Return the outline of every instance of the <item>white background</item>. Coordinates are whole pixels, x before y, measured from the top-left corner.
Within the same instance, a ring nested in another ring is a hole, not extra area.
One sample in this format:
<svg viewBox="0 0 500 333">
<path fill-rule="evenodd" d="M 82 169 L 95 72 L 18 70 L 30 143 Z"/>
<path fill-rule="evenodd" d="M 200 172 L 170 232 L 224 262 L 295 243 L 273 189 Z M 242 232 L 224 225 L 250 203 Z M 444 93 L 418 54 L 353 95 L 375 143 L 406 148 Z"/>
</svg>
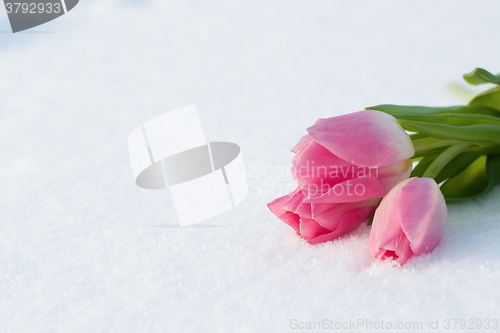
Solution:
<svg viewBox="0 0 500 333">
<path fill-rule="evenodd" d="M 293 181 L 278 174 L 292 164 L 289 150 L 316 119 L 360 110 L 367 106 L 384 103 L 439 106 L 467 102 L 450 88 L 451 83 L 462 85 L 461 75 L 479 66 L 500 73 L 499 1 L 262 1 L 258 2 L 132 1 L 82 1 L 65 16 L 23 33 L 12 34 L 3 8 L 0 13 L 0 331 L 123 332 L 289 332 L 291 319 L 305 321 L 365 319 L 388 322 L 422 321 L 426 332 L 428 320 L 461 319 L 500 319 L 500 187 L 481 200 L 450 206 L 445 236 L 437 250 L 425 257 L 412 258 L 402 269 L 373 261 L 367 254 L 369 227 L 362 226 L 342 240 L 310 246 L 268 211 L 266 203 L 285 193 L 278 190 Z M 143 190 L 134 185 L 126 141 L 131 129 L 164 112 L 195 103 L 208 140 L 235 142 L 241 146 L 249 177 L 250 193 L 245 201 L 233 210 L 208 222 L 227 226 L 214 228 L 171 228 L 150 226 L 178 223 L 168 191 Z"/>
</svg>

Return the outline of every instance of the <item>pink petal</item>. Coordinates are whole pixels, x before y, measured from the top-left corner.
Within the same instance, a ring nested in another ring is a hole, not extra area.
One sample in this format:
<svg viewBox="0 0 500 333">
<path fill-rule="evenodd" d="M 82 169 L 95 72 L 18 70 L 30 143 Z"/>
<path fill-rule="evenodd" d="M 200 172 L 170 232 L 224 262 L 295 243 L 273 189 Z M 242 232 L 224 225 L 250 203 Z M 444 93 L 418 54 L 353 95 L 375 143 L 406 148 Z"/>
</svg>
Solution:
<svg viewBox="0 0 500 333">
<path fill-rule="evenodd" d="M 378 177 L 385 177 L 399 174 L 407 172 L 412 170 L 412 163 L 411 159 L 407 159 L 396 163 L 396 164 L 385 167 L 380 167 L 376 169 L 376 171 L 378 175 Z"/>
<path fill-rule="evenodd" d="M 304 202 L 309 203 L 329 203 L 352 202 L 376 198 L 383 197 L 397 184 L 403 180 L 408 179 L 412 171 L 409 167 L 406 171 L 398 174 L 386 176 L 380 176 L 376 169 L 366 171 L 366 177 L 353 179 L 348 180 L 336 183 L 327 179 L 321 179 L 318 185 L 312 183 L 300 186 L 309 192 Z M 391 171 L 400 171 L 401 168 L 395 168 Z M 411 160 L 405 160 L 404 164 L 408 165 L 407 162 Z M 386 169 L 383 173 L 387 173 Z M 379 176 L 377 179 L 377 172 Z"/>
<path fill-rule="evenodd" d="M 306 146 L 308 144 L 313 140 L 311 136 L 308 134 L 305 135 L 301 137 L 298 142 L 291 150 L 292 152 L 296 153 Z"/>
<path fill-rule="evenodd" d="M 447 216 L 447 212 L 445 200 L 438 186 L 434 180 L 430 178 L 412 178 L 402 189 L 400 196 L 398 208 L 402 228 L 410 242 L 412 251 L 416 254 L 429 253 L 439 244 L 444 234 L 445 224 Z"/>
<path fill-rule="evenodd" d="M 411 160 L 407 159 L 390 166 L 381 168 L 377 167 L 366 167 L 353 165 L 333 154 L 324 147 L 315 141 L 311 141 L 296 154 L 293 160 L 292 174 L 300 187 L 309 192 L 309 198 L 323 197 L 315 201 L 307 201 L 310 202 L 349 202 L 384 196 L 396 184 L 400 181 L 409 177 L 411 170 Z M 353 189 L 356 185 L 359 192 L 364 192 L 361 198 L 354 197 L 349 189 Z M 352 179 L 353 181 L 345 182 Z"/>
<path fill-rule="evenodd" d="M 298 187 L 295 191 L 295 195 L 290 198 L 286 204 L 284 204 L 283 209 L 287 211 L 292 212 L 302 217 L 307 218 L 311 218 L 311 204 L 307 203 L 304 203 L 304 200 L 307 195 L 307 192 L 302 190 Z"/>
<path fill-rule="evenodd" d="M 444 198 L 438 186 L 432 178 L 410 178 L 399 183 L 385 196 L 375 213 L 374 219 L 370 236 L 369 252 L 371 257 L 382 259 L 390 255 L 402 265 L 411 256 L 431 252 L 439 243 L 443 236 L 447 212 Z"/>
<path fill-rule="evenodd" d="M 354 202 L 383 197 L 387 192 L 383 185 L 381 183 L 382 177 L 381 179 L 373 177 L 367 178 L 360 178 L 348 180 L 334 185 L 330 187 L 323 187 L 324 191 L 309 191 L 309 193 L 305 200 L 306 203 L 339 203 Z"/>
<path fill-rule="evenodd" d="M 306 192 L 302 190 L 298 187 L 293 193 L 293 195 L 289 197 L 287 195 L 287 202 L 283 205 L 282 209 L 292 212 L 297 213 L 298 210 L 300 206 L 303 202 L 307 194 Z"/>
<path fill-rule="evenodd" d="M 380 250 L 389 250 L 394 251 L 394 239 L 398 239 L 405 235 L 404 234 L 400 222 L 398 210 L 398 199 L 402 189 L 411 179 L 406 179 L 395 186 L 382 200 L 375 212 L 369 239 L 369 253 L 370 257 L 376 257 L 381 254 Z"/>
<path fill-rule="evenodd" d="M 404 172 L 390 176 L 384 177 L 380 177 L 379 179 L 380 183 L 383 188 L 383 192 L 385 192 L 384 197 L 391 189 L 402 181 L 408 179 L 411 174 L 412 170 L 411 167 Z M 409 161 L 411 160 L 406 160 Z"/>
<path fill-rule="evenodd" d="M 352 224 L 354 228 L 360 224 L 367 221 L 372 215 L 376 207 L 381 200 L 377 198 L 378 199 L 373 199 L 359 202 L 332 204 L 326 203 L 312 204 L 312 218 L 316 221 L 323 227 L 329 230 L 333 231 L 337 230 L 342 221 Z M 345 218 L 347 214 L 351 214 L 349 218 Z M 350 213 L 354 211 L 354 215 Z"/>
<path fill-rule="evenodd" d="M 308 242 L 312 244 L 319 243 L 336 239 L 352 231 L 362 223 L 366 223 L 373 213 L 375 207 L 365 206 L 346 211 L 338 222 L 335 230 L 334 231 L 317 236 L 317 237 L 308 239 Z M 338 205 L 344 205 L 343 203 Z"/>
<path fill-rule="evenodd" d="M 311 219 L 301 218 L 300 219 L 300 235 L 305 239 L 308 241 L 317 237 L 325 234 L 330 232 L 330 231 L 322 227 L 315 221 Z"/>
<path fill-rule="evenodd" d="M 315 141 L 311 141 L 297 153 L 293 159 L 292 175 L 303 189 L 311 190 L 310 185 L 314 188 L 318 189 L 323 184 L 333 185 L 344 180 L 355 178 L 357 170 L 355 166 L 336 156 Z"/>
<path fill-rule="evenodd" d="M 410 257 L 414 255 L 410 247 L 410 243 L 408 239 L 403 235 L 394 243 L 389 245 L 379 250 L 375 256 L 378 260 L 385 260 L 389 258 L 389 257 L 401 265 L 405 263 Z"/>
<path fill-rule="evenodd" d="M 384 167 L 392 165 L 412 157 L 415 153 L 413 145 L 410 138 L 401 126 L 397 123 L 395 118 L 383 112 L 371 110 L 365 110 L 349 114 L 325 119 L 318 119 L 313 126 L 307 129 L 312 138 L 317 142 L 342 159 L 360 166 L 371 166 Z"/>
<path fill-rule="evenodd" d="M 298 194 L 301 195 L 302 191 L 299 187 L 295 191 L 285 196 L 276 199 L 267 205 L 271 211 L 280 219 L 284 222 L 291 226 L 299 234 L 299 215 L 284 209 L 284 206 Z"/>
</svg>

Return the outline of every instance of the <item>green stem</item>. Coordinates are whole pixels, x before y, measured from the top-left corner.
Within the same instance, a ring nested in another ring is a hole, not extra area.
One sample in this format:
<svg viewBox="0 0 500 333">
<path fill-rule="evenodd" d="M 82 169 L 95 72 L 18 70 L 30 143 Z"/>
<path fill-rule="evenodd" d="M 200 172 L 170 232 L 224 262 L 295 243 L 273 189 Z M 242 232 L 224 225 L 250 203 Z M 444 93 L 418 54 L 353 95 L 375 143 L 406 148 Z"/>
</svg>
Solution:
<svg viewBox="0 0 500 333">
<path fill-rule="evenodd" d="M 435 178 L 444 167 L 452 160 L 461 153 L 467 149 L 473 146 L 472 144 L 465 142 L 459 142 L 454 144 L 441 153 L 436 159 L 432 162 L 424 173 L 422 177 Z"/>
<path fill-rule="evenodd" d="M 449 140 L 439 139 L 431 137 L 427 137 L 429 138 L 418 139 L 414 140 L 413 143 L 415 150 L 416 153 L 421 152 L 427 150 L 443 147 L 448 146 L 450 146 L 459 142 L 461 141 L 456 140 Z"/>
</svg>

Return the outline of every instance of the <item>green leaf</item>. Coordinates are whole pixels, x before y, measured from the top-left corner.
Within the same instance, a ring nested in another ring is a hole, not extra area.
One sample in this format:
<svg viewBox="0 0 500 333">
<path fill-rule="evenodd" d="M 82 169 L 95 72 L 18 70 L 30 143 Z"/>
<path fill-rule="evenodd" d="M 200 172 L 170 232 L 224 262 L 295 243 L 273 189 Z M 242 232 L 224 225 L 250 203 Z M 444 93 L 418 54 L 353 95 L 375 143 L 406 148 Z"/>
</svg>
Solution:
<svg viewBox="0 0 500 333">
<path fill-rule="evenodd" d="M 410 177 L 422 177 L 424 173 L 430 165 L 435 159 L 438 155 L 429 155 L 431 156 L 426 156 L 422 159 L 419 162 L 416 166 L 412 171 Z"/>
<path fill-rule="evenodd" d="M 500 184 L 500 155 L 490 155 L 489 157 L 488 155 L 487 166 L 488 174 L 490 181 L 489 187 L 488 190 L 492 189 L 499 184 Z"/>
<path fill-rule="evenodd" d="M 415 134 L 411 134 L 410 137 L 412 141 L 421 139 L 430 137 L 424 133 L 413 133 Z"/>
<path fill-rule="evenodd" d="M 464 201 L 474 199 L 485 194 L 497 185 L 500 184 L 500 155 L 492 155 L 488 156 L 482 156 L 476 160 L 456 176 L 450 179 L 441 186 L 441 190 L 445 198 L 447 203 L 455 203 Z"/>
<path fill-rule="evenodd" d="M 457 140 L 469 142 L 485 143 L 500 144 L 500 125 L 494 124 L 479 124 L 463 126 L 459 126 L 433 123 L 418 121 L 399 119 L 397 120 L 403 127 L 406 130 L 425 133 L 433 137 L 443 139 Z"/>
<path fill-rule="evenodd" d="M 405 114 L 410 115 L 427 115 L 444 113 L 463 114 L 481 114 L 485 115 L 500 116 L 496 108 L 492 108 L 480 105 L 466 105 L 462 106 L 440 107 L 411 106 L 396 105 L 387 104 L 380 105 L 364 108 L 367 110 L 375 110 L 382 111 L 389 114 L 393 115 L 401 115 Z"/>
<path fill-rule="evenodd" d="M 427 156 L 436 155 L 436 156 L 443 152 L 447 147 L 441 147 L 439 148 L 431 149 L 427 150 L 419 151 L 421 152 L 416 152 L 412 159 L 416 159 Z"/>
<path fill-rule="evenodd" d="M 485 193 L 488 187 L 489 181 L 486 169 L 486 156 L 482 156 L 475 161 L 459 174 L 446 182 L 441 186 L 441 190 L 445 198 L 447 203 L 451 203 L 463 201 L 475 198 Z"/>
<path fill-rule="evenodd" d="M 500 111 L 500 86 L 497 86 L 497 87 L 482 93 L 478 95 L 468 103 L 470 106 L 479 107 L 483 107 L 495 109 L 495 110 Z"/>
<path fill-rule="evenodd" d="M 448 179 L 450 179 L 456 176 L 482 155 L 482 152 L 474 151 L 469 151 L 460 154 L 447 164 L 435 178 L 435 180 L 438 184 Z"/>
<path fill-rule="evenodd" d="M 476 68 L 471 72 L 467 74 L 464 74 L 463 77 L 467 82 L 473 85 L 477 85 L 485 83 L 489 83 L 500 84 L 500 75 L 496 76 L 485 70 L 481 68 Z"/>
<path fill-rule="evenodd" d="M 458 140 L 447 140 L 439 139 L 431 137 L 425 137 L 425 138 L 414 140 L 412 140 L 415 150 L 416 153 L 429 150 L 450 146 L 457 143 L 462 142 Z"/>
<path fill-rule="evenodd" d="M 493 116 L 481 114 L 462 114 L 444 113 L 439 114 L 433 114 L 429 115 L 419 114 L 398 114 L 394 115 L 395 118 L 400 119 L 410 120 L 421 121 L 432 123 L 451 125 L 458 126 L 464 126 L 478 124 L 493 124 L 500 125 L 500 117 Z"/>
</svg>

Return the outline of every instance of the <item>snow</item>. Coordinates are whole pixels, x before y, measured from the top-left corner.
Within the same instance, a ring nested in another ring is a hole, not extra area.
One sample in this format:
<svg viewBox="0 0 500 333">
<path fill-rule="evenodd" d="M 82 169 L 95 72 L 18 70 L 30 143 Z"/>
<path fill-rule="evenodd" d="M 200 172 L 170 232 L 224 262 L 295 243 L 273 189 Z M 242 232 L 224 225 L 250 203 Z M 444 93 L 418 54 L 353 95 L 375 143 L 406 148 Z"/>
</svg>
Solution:
<svg viewBox="0 0 500 333">
<path fill-rule="evenodd" d="M 268 211 L 266 203 L 292 189 L 293 181 L 287 173 L 293 154 L 288 152 L 316 119 L 351 112 L 376 104 L 445 105 L 465 103 L 450 87 L 451 83 L 464 87 L 460 76 L 478 66 L 499 73 L 500 33 L 497 23 L 500 4 L 494 1 L 386 2 L 354 1 L 185 2 L 159 1 L 105 1 L 86 0 L 59 19 L 21 34 L 11 34 L 4 10 L 0 15 L 0 332 L 140 332 L 275 332 L 304 331 L 290 328 L 293 318 L 299 322 L 366 320 L 374 322 L 423 322 L 422 332 L 429 331 L 428 320 L 463 319 L 500 319 L 500 187 L 482 199 L 450 206 L 446 232 L 440 246 L 430 255 L 413 258 L 401 268 L 371 260 L 368 255 L 369 227 L 363 226 L 339 240 L 310 246 Z M 175 211 L 168 191 L 140 189 L 134 183 L 127 150 L 127 135 L 140 124 L 164 112 L 195 103 L 208 140 L 235 142 L 241 146 L 249 178 L 249 196 L 241 205 L 198 228 L 175 228 Z"/>
</svg>

